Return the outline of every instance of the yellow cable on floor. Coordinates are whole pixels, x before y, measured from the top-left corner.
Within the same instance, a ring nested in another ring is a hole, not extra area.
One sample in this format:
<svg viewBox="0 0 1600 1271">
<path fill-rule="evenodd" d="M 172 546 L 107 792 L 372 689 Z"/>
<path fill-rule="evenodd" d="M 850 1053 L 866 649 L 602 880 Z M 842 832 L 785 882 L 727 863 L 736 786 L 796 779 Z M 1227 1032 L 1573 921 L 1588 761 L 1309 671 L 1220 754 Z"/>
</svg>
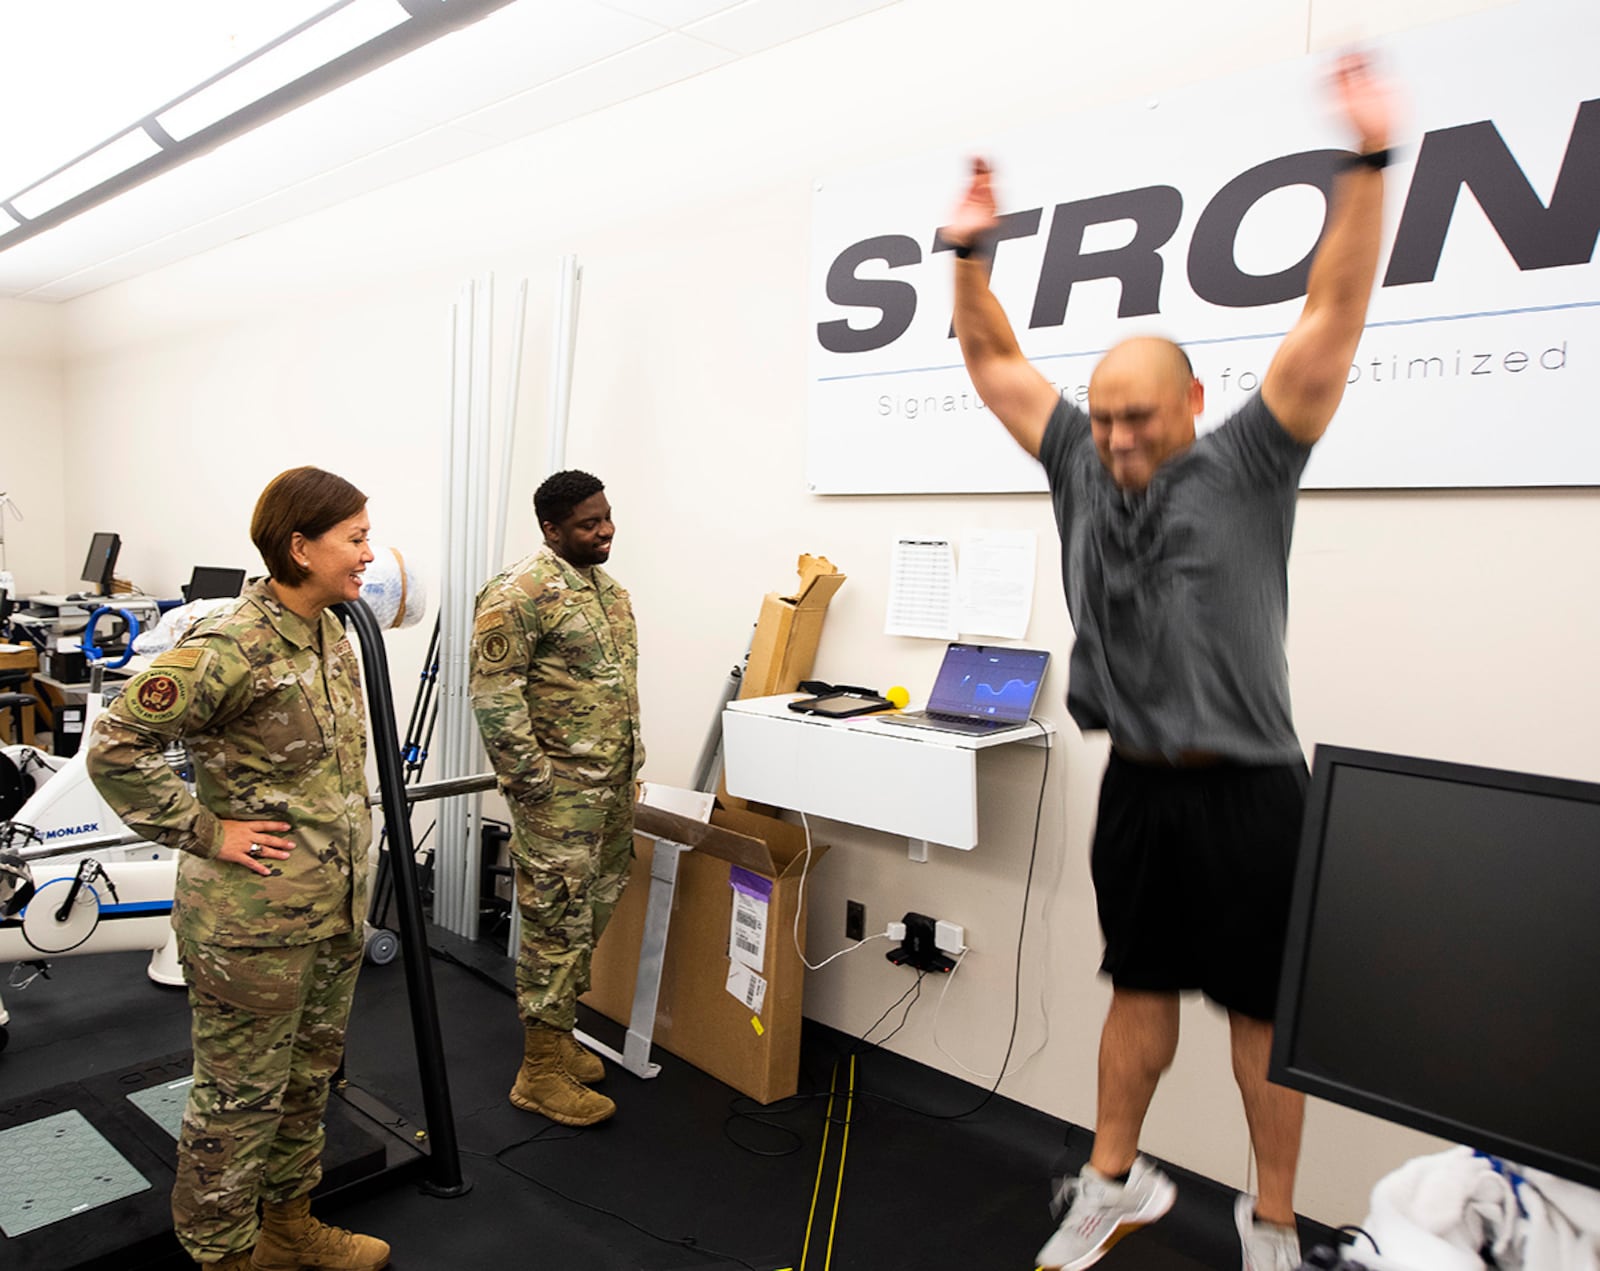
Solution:
<svg viewBox="0 0 1600 1271">
<path fill-rule="evenodd" d="M 842 1135 L 833 1213 L 830 1222 L 827 1258 L 825 1262 L 824 1271 L 830 1271 L 834 1237 L 839 1208 L 847 1149 L 853 1114 L 853 1101 L 855 1074 L 855 1057 L 853 1053 L 850 1058 L 850 1075 L 845 1114 L 844 1131 Z"/>
<path fill-rule="evenodd" d="M 830 1079 L 830 1092 L 826 1107 L 824 1131 L 799 1271 L 806 1269 L 827 1157 L 828 1145 L 835 1100 L 839 1093 L 837 1089 L 838 1064 L 836 1061 Z M 845 1093 L 845 1117 L 836 1180 L 833 1209 L 830 1219 L 824 1271 L 829 1271 L 842 1189 L 845 1157 L 848 1149 L 849 1132 L 853 1115 L 853 1101 L 855 1077 L 855 1056 L 850 1057 L 848 1089 Z"/>
</svg>

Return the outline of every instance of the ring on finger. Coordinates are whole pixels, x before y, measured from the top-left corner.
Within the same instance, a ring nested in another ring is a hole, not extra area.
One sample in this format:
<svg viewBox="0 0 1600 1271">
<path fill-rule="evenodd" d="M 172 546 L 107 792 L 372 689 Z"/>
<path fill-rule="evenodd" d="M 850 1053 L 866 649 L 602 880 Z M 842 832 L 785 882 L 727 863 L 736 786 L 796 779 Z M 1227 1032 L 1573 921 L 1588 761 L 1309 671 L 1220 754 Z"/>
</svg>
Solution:
<svg viewBox="0 0 1600 1271">
<path fill-rule="evenodd" d="M 263 850 L 263 845 L 259 843 L 252 843 L 248 849 L 248 854 L 253 858 L 259 858 Z"/>
</svg>

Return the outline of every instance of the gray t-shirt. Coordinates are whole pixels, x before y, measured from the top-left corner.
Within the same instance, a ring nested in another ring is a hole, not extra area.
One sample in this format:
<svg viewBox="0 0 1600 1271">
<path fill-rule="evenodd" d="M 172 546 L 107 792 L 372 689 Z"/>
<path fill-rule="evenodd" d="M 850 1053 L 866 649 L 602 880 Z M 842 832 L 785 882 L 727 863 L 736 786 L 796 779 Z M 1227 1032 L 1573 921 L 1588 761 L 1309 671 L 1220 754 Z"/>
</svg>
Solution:
<svg viewBox="0 0 1600 1271">
<path fill-rule="evenodd" d="M 1062 543 L 1062 566 L 1067 605 L 1077 636 L 1070 663 L 1068 710 L 1082 730 L 1108 730 L 1115 744 L 1175 759 L 1184 750 L 1204 750 L 1253 764 L 1291 762 L 1304 757 L 1292 722 L 1284 641 L 1287 613 L 1287 565 L 1299 479 L 1311 450 L 1286 433 L 1256 393 L 1222 424 L 1158 467 L 1145 492 L 1120 491 L 1095 452 L 1088 416 L 1073 404 L 1059 402 L 1048 423 L 1040 449 Z"/>
</svg>

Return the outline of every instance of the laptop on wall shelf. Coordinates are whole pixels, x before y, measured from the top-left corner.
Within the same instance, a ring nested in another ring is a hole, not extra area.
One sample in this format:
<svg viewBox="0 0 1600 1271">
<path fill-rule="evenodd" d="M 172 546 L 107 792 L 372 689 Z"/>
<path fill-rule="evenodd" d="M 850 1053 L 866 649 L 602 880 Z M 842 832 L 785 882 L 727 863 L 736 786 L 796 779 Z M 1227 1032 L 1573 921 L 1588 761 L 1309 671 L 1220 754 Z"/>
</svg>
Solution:
<svg viewBox="0 0 1600 1271">
<path fill-rule="evenodd" d="M 926 709 L 874 716 L 886 725 L 981 736 L 1023 727 L 1029 723 L 1050 657 L 1047 651 L 956 642 L 948 645 Z"/>
</svg>

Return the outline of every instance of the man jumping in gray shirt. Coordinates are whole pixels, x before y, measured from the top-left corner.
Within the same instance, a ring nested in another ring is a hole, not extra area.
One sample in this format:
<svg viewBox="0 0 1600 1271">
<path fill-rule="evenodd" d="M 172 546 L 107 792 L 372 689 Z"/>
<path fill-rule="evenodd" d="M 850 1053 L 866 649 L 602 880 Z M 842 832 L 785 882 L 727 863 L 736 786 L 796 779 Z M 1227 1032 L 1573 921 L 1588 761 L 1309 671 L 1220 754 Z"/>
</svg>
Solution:
<svg viewBox="0 0 1600 1271">
<path fill-rule="evenodd" d="M 1179 346 L 1154 337 L 1128 340 L 1105 354 L 1090 379 L 1087 414 L 1070 403 L 1025 359 L 990 284 L 985 245 L 998 220 L 988 167 L 975 161 L 971 185 L 944 234 L 957 255 L 954 325 L 972 382 L 986 405 L 1046 471 L 1061 540 L 1064 587 L 1076 637 L 1070 665 L 1069 712 L 1083 730 L 1108 730 L 1113 749 L 1102 784 L 1091 864 L 1113 998 L 1101 1037 L 1096 1135 L 1090 1160 L 1062 1197 L 1066 1215 L 1037 1258 L 1047 1271 L 1087 1268 L 1126 1230 L 1160 1218 L 1176 1196 L 1172 1181 L 1138 1152 L 1139 1133 L 1156 1085 L 1177 1051 L 1180 991 L 1198 989 L 1228 1012 L 1234 1068 L 1259 1169 L 1260 1197 L 1240 1196 L 1235 1211 L 1246 1271 L 1291 1271 L 1301 1263 L 1292 1201 L 1304 1108 L 1303 1096 L 1267 1082 L 1274 1007 L 1306 778 L 1305 760 L 1292 723 L 1286 662 L 1287 562 L 1300 474 L 1341 400 L 1363 325 L 1379 252 L 1383 178 L 1391 116 L 1387 92 L 1360 56 L 1342 58 L 1335 77 L 1344 113 L 1359 142 L 1336 182 L 1325 229 L 1309 273 L 1303 311 L 1277 350 L 1259 390 L 1212 433 L 1195 438 L 1204 390 Z"/>
</svg>

